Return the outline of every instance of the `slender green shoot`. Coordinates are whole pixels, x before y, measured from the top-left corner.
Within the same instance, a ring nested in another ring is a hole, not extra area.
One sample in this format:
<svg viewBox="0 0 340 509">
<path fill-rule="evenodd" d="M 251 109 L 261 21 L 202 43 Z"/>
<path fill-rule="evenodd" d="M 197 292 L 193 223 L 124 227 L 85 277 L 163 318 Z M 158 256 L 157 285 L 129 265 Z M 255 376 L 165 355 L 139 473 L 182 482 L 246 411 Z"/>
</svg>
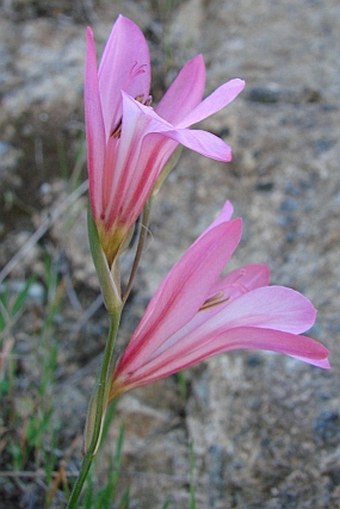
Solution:
<svg viewBox="0 0 340 509">
<path fill-rule="evenodd" d="M 195 480 L 194 476 L 195 466 L 195 454 L 193 446 L 193 444 L 191 444 L 189 450 L 189 461 L 190 483 L 190 498 L 189 509 L 195 509 L 197 508 L 196 501 L 196 497 Z"/>
</svg>

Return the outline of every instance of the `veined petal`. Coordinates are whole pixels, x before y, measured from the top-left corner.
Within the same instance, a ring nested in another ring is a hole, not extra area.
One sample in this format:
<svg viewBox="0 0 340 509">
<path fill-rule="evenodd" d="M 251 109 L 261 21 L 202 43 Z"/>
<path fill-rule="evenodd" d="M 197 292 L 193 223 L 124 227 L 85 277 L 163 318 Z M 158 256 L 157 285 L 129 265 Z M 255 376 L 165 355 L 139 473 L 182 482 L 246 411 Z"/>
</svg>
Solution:
<svg viewBox="0 0 340 509">
<path fill-rule="evenodd" d="M 151 365 L 157 364 L 157 359 L 167 356 L 182 358 L 189 352 L 194 352 L 197 348 L 201 348 L 213 338 L 224 334 L 228 334 L 231 329 L 243 327 L 252 327 L 269 329 L 296 334 L 303 332 L 313 324 L 315 319 L 315 310 L 308 300 L 296 291 L 283 287 L 268 286 L 255 289 L 241 296 L 236 293 L 229 298 L 228 289 L 231 294 L 234 288 L 224 287 L 221 293 L 221 305 L 216 298 L 215 306 L 204 308 L 185 326 L 174 334 L 167 337 L 149 358 L 146 364 Z M 213 294 L 212 290 L 217 289 L 215 284 L 209 292 L 209 298 Z M 235 270 L 230 279 L 234 280 Z"/>
<path fill-rule="evenodd" d="M 98 73 L 100 94 L 105 125 L 106 137 L 108 138 L 119 122 L 122 114 L 122 102 L 121 91 L 125 91 L 134 98 L 139 97 L 146 99 L 149 95 L 151 74 L 150 67 L 150 59 L 149 50 L 143 34 L 139 27 L 132 21 L 124 16 L 120 15 L 114 25 L 104 50 Z"/>
<path fill-rule="evenodd" d="M 300 334 L 311 328 L 314 323 L 316 316 L 316 312 L 312 304 L 308 299 L 298 292 L 289 288 L 278 286 L 267 286 L 265 287 L 257 288 L 232 301 L 217 315 L 215 315 L 213 321 L 206 325 L 212 330 L 224 326 L 230 328 L 246 326 L 275 329 L 296 334 Z"/>
<path fill-rule="evenodd" d="M 273 329 L 295 334 L 299 334 L 310 328 L 315 320 L 316 312 L 309 300 L 297 292 L 288 288 L 273 286 L 267 286 L 254 289 L 242 295 L 233 295 L 228 299 L 228 288 L 222 289 L 226 300 L 224 304 L 221 297 L 221 304 L 216 307 L 216 312 L 208 312 L 205 320 L 198 319 L 195 328 L 187 332 L 182 342 L 188 350 L 194 347 L 197 337 L 206 338 L 213 334 L 219 335 L 233 328 L 250 327 Z M 166 347 L 175 351 L 174 339 L 167 341 Z M 211 287 L 214 291 L 219 283 Z M 233 288 L 229 292 L 232 294 Z"/>
<path fill-rule="evenodd" d="M 141 368 L 121 375 L 124 384 L 138 386 L 144 385 L 166 377 L 181 370 L 192 366 L 211 357 L 228 351 L 244 349 L 255 350 L 264 350 L 286 354 L 310 364 L 326 369 L 330 367 L 328 359 L 329 352 L 323 345 L 310 337 L 297 335 L 281 331 L 252 327 L 241 327 L 225 331 L 219 335 L 211 333 L 209 337 L 203 338 L 197 335 L 196 347 L 187 348 L 179 343 L 179 348 L 167 351 L 155 358 L 149 363 L 145 363 Z"/>
<path fill-rule="evenodd" d="M 126 190 L 125 196 L 126 214 L 122 214 L 122 220 L 130 223 L 135 221 L 142 210 L 153 189 L 158 177 L 179 144 L 161 134 L 157 133 L 149 133 L 144 136 L 142 142 L 140 152 L 140 156 L 136 170 L 139 176 L 138 178 L 132 178 L 129 185 Z M 133 210 L 138 211 L 138 214 L 132 214 Z"/>
<path fill-rule="evenodd" d="M 236 78 L 222 85 L 199 104 L 184 118 L 175 126 L 179 128 L 185 128 L 197 123 L 217 112 L 232 102 L 244 88 L 245 84 L 243 80 Z"/>
<path fill-rule="evenodd" d="M 200 329 L 201 325 L 212 320 L 212 317 L 217 314 L 234 300 L 258 287 L 268 285 L 269 281 L 269 268 L 265 265 L 254 264 L 242 267 L 231 272 L 226 276 L 219 278 L 216 283 L 212 285 L 206 300 L 194 318 L 180 330 L 167 339 L 157 351 L 156 354 L 160 351 L 171 347 L 178 341 L 190 341 L 190 334 L 196 335 L 200 334 Z M 225 205 L 229 205 L 228 201 Z"/>
<path fill-rule="evenodd" d="M 210 321 L 214 315 L 219 313 L 231 300 L 238 297 L 262 284 L 268 284 L 269 280 L 269 271 L 266 265 L 249 265 L 233 271 L 223 278 L 217 278 L 217 282 L 211 285 L 211 287 L 195 316 L 179 329 L 162 340 L 158 346 L 154 348 L 152 355 L 150 353 L 150 360 L 166 350 L 173 348 L 176 343 L 189 343 L 192 339 L 194 343 L 196 336 L 202 333 L 200 327 Z M 226 202 L 222 210 L 216 219 L 195 242 L 192 246 L 200 241 L 200 239 L 212 229 L 220 224 L 224 221 L 229 221 L 233 208 L 231 202 Z"/>
<path fill-rule="evenodd" d="M 162 118 L 151 108 L 139 103 L 131 98 L 125 95 L 124 102 L 130 102 L 130 108 L 138 109 L 149 118 L 148 128 L 144 131 L 144 136 L 150 133 L 158 133 L 163 135 L 207 157 L 221 161 L 231 161 L 231 148 L 222 140 L 216 136 L 208 132 L 200 130 L 178 129 L 167 121 Z"/>
<path fill-rule="evenodd" d="M 270 281 L 270 271 L 268 266 L 264 264 L 251 264 L 234 270 L 229 273 L 221 279 L 214 288 L 213 291 L 220 291 L 224 293 L 224 297 L 229 299 L 230 301 L 255 289 L 261 287 L 268 286 Z"/>
<path fill-rule="evenodd" d="M 138 215 L 154 184 L 160 172 L 179 143 L 180 143 L 209 157 L 225 161 L 231 158 L 230 147 L 217 137 L 207 132 L 195 130 L 175 130 L 172 125 L 160 117 L 153 109 L 142 104 L 123 92 L 123 118 L 121 135 L 119 141 L 115 163 L 115 172 L 111 171 L 110 190 L 110 199 L 107 204 L 107 208 L 113 217 L 121 210 L 129 211 L 130 216 Z M 131 206 L 137 214 L 132 214 Z M 138 195 L 135 190 L 139 190 Z"/>
<path fill-rule="evenodd" d="M 151 354 L 170 336 L 192 319 L 208 295 L 210 287 L 217 278 L 240 241 L 242 229 L 242 223 L 239 218 L 219 225 L 210 230 L 189 248 L 163 281 L 158 290 L 151 300 L 139 325 L 129 343 L 118 366 L 117 371 L 124 369 L 124 365 L 128 365 L 128 369 L 135 369 L 149 359 Z"/>
<path fill-rule="evenodd" d="M 209 158 L 217 160 L 217 161 L 230 162 L 232 158 L 232 154 L 231 147 L 225 143 L 222 139 L 211 133 L 197 129 L 193 130 L 189 129 L 178 129 L 174 130 L 163 131 L 165 135 L 192 150 Z"/>
<path fill-rule="evenodd" d="M 195 329 L 201 324 L 207 322 L 214 315 L 218 314 L 222 308 L 229 306 L 232 301 L 248 293 L 257 288 L 269 285 L 270 275 L 269 268 L 263 264 L 252 264 L 233 270 L 225 276 L 218 279 L 216 283 L 211 287 L 209 296 L 204 306 L 202 306 L 201 311 L 195 319 Z"/>
<path fill-rule="evenodd" d="M 198 55 L 187 62 L 178 75 L 159 103 L 156 109 L 157 113 L 166 120 L 174 125 L 180 121 L 196 107 L 201 101 L 203 97 L 205 85 L 206 74 L 204 61 L 202 55 Z"/>
<path fill-rule="evenodd" d="M 127 216 L 137 217 L 141 211 L 156 179 L 162 168 L 161 164 L 166 162 L 165 158 L 168 153 L 170 143 L 171 152 L 175 149 L 173 142 L 162 134 L 162 138 L 153 136 L 159 134 L 159 129 L 165 129 L 164 123 L 158 121 L 158 117 L 151 108 L 143 105 L 122 91 L 123 117 L 120 137 L 117 146 L 117 152 L 115 162 L 114 173 L 111 168 L 112 179 L 111 177 L 110 199 L 106 207 L 111 211 L 112 217 L 119 215 L 121 220 L 127 220 Z M 137 188 L 141 193 L 136 195 Z"/>
<path fill-rule="evenodd" d="M 91 205 L 94 216 L 98 219 L 102 205 L 102 183 L 105 153 L 105 133 L 99 93 L 99 88 L 97 74 L 97 69 L 96 52 L 93 34 L 91 28 L 87 28 L 86 34 L 87 42 L 85 71 L 84 94 L 85 124 L 86 124 L 87 156 Z"/>
<path fill-rule="evenodd" d="M 140 110 L 137 103 L 130 97 L 126 93 L 122 92 L 122 109 L 123 117 L 120 137 L 118 145 L 118 151 L 116 165 L 114 171 L 116 174 L 116 178 L 129 178 L 135 173 L 136 167 L 136 162 L 139 158 L 139 151 L 143 137 L 148 130 L 149 125 L 151 121 L 147 115 L 141 115 Z M 120 195 L 123 189 L 119 189 Z M 134 178 L 138 178 L 137 174 Z"/>
<path fill-rule="evenodd" d="M 239 327 L 234 329 L 229 330 L 205 344 L 202 348 L 198 348 L 195 353 L 200 355 L 200 359 L 207 358 L 220 353 L 236 349 L 265 350 L 285 354 L 299 359 L 313 365 L 325 368 L 329 368 L 328 356 L 329 352 L 327 348 L 317 341 L 307 336 L 302 336 L 283 331 L 253 327 Z"/>
</svg>

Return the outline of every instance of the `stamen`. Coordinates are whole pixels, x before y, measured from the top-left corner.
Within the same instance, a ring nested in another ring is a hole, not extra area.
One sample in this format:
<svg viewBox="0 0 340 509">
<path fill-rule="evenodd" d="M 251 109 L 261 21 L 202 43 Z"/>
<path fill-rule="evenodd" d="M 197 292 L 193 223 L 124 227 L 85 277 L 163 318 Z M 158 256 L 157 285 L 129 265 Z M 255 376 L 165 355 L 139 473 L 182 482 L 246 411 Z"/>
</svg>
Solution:
<svg viewBox="0 0 340 509">
<path fill-rule="evenodd" d="M 146 106 L 151 106 L 152 102 L 152 96 L 150 95 L 146 97 L 143 96 L 145 95 L 139 95 L 135 97 L 135 100 Z"/>
<path fill-rule="evenodd" d="M 227 302 L 230 298 L 231 297 L 224 297 L 224 293 L 225 292 L 221 291 L 207 299 L 199 309 L 199 311 L 210 309 L 219 305 Z"/>
<path fill-rule="evenodd" d="M 122 117 L 121 117 L 116 126 L 111 133 L 111 135 L 110 136 L 114 138 L 120 138 L 121 134 L 122 126 Z"/>
</svg>

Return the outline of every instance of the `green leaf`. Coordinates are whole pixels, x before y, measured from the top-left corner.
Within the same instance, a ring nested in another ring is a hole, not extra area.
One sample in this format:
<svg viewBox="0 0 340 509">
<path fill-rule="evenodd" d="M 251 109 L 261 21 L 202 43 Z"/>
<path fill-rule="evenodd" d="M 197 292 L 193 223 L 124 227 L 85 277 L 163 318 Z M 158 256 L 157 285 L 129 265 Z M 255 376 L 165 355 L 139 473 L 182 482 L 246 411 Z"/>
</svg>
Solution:
<svg viewBox="0 0 340 509">
<path fill-rule="evenodd" d="M 26 282 L 23 288 L 18 294 L 11 308 L 11 316 L 13 317 L 22 309 L 25 304 L 26 300 L 28 296 L 29 290 L 32 284 L 35 280 L 35 276 L 31 276 Z"/>
</svg>

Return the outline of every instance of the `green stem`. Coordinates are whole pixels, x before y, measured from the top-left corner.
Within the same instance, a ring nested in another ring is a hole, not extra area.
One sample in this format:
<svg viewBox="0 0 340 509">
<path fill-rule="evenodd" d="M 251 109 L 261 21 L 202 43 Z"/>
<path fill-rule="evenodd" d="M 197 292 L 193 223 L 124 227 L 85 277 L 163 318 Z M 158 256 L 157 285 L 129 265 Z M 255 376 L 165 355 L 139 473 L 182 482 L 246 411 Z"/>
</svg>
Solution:
<svg viewBox="0 0 340 509">
<path fill-rule="evenodd" d="M 86 479 L 99 444 L 107 405 L 110 371 L 112 358 L 119 325 L 121 312 L 118 311 L 114 314 L 110 314 L 110 329 L 104 353 L 100 374 L 95 404 L 96 404 L 92 434 L 90 438 L 90 442 L 87 448 L 78 477 L 73 487 L 66 509 L 76 509 L 84 483 Z"/>
</svg>

